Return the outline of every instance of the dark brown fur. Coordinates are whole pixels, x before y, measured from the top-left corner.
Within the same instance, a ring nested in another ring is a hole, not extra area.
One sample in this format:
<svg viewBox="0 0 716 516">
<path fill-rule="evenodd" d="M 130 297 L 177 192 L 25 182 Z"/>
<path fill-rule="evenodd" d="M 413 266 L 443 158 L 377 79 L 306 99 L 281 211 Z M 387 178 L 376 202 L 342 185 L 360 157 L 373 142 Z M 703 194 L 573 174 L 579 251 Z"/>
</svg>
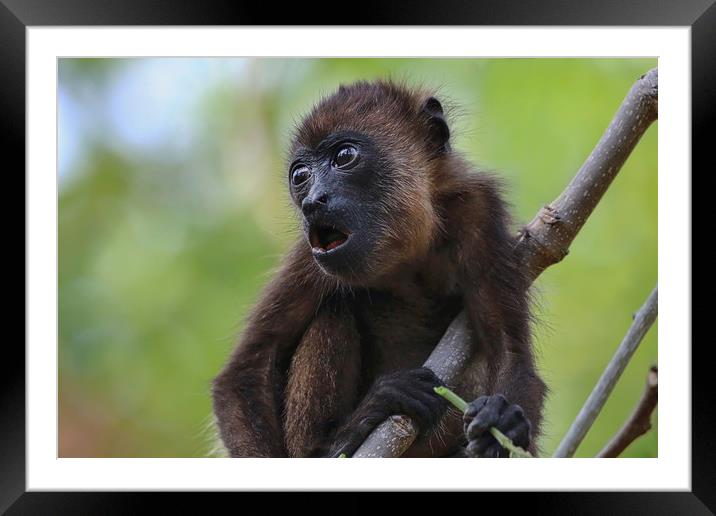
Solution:
<svg viewBox="0 0 716 516">
<path fill-rule="evenodd" d="M 305 238 L 301 237 L 249 316 L 239 344 L 213 385 L 215 411 L 223 441 L 232 456 L 302 456 L 325 455 L 337 437 L 358 423 L 355 410 L 379 375 L 422 365 L 453 318 L 464 306 L 474 335 L 475 357 L 456 392 L 468 400 L 483 394 L 503 393 L 509 401 L 523 407 L 534 436 L 538 434 L 545 386 L 536 374 L 530 342 L 527 282 L 520 271 L 499 182 L 493 176 L 475 170 L 456 151 L 435 147 L 430 118 L 421 109 L 431 94 L 388 82 L 353 84 L 321 102 L 298 129 L 294 146 L 312 148 L 333 132 L 346 129 L 370 135 L 389 158 L 400 180 L 386 185 L 390 192 L 391 205 L 374 207 L 381 212 L 382 236 L 366 270 L 342 279 L 326 274 L 315 262 Z M 420 440 L 405 454 L 409 456 L 445 456 L 456 452 L 465 442 L 460 418 L 447 415 L 438 430 Z"/>
</svg>

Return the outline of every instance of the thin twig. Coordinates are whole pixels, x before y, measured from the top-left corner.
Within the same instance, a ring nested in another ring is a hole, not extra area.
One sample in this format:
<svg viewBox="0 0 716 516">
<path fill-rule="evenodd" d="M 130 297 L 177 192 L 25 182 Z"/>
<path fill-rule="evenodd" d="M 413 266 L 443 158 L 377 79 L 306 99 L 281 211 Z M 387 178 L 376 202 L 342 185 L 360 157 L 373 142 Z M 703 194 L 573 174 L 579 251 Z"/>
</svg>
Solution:
<svg viewBox="0 0 716 516">
<path fill-rule="evenodd" d="M 606 458 L 613 458 L 617 457 L 635 440 L 646 433 L 651 429 L 651 415 L 656 407 L 658 402 L 658 370 L 656 366 L 652 366 L 647 377 L 646 385 L 641 397 L 636 407 L 628 419 L 617 433 L 605 446 L 598 454 L 597 457 Z"/>
<path fill-rule="evenodd" d="M 533 281 L 549 266 L 560 261 L 567 253 L 570 245 L 646 130 L 658 117 L 658 72 L 655 67 L 639 79 L 630 90 L 599 142 L 575 176 L 559 197 L 552 203 L 542 208 L 533 221 L 522 230 L 515 251 L 522 257 L 524 269 Z M 453 322 L 424 365 L 432 370 L 447 384 L 457 383 L 472 352 L 470 333 L 464 311 Z M 376 429 L 356 452 L 353 457 L 400 457 L 417 436 L 417 431 L 405 435 L 402 428 L 394 427 L 388 419 L 380 425 Z"/>
<path fill-rule="evenodd" d="M 655 287 L 645 303 L 634 316 L 634 320 L 627 333 L 575 420 L 555 452 L 553 457 L 571 457 L 591 427 L 635 351 L 645 335 L 656 319 L 658 310 L 658 287 Z"/>
</svg>

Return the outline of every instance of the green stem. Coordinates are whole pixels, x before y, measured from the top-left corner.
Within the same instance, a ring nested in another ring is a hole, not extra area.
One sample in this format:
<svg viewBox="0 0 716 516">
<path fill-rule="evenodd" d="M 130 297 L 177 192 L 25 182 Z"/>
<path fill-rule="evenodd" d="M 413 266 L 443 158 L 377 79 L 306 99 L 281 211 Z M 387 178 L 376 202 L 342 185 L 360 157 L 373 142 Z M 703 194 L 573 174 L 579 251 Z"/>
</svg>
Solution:
<svg viewBox="0 0 716 516">
<path fill-rule="evenodd" d="M 434 387 L 434 391 L 438 394 L 443 397 L 449 402 L 456 407 L 459 411 L 464 413 L 467 408 L 468 403 L 460 397 L 455 393 L 446 387 L 442 386 L 437 386 L 439 387 Z"/>
<path fill-rule="evenodd" d="M 520 447 L 516 446 L 512 441 L 495 427 L 491 427 L 489 430 L 490 432 L 502 447 L 510 451 L 510 457 L 533 458 L 533 456 L 528 452 Z M 468 405 L 466 401 L 461 398 L 447 387 L 440 386 L 434 387 L 434 391 L 439 395 L 443 397 L 460 411 L 464 413 Z"/>
</svg>

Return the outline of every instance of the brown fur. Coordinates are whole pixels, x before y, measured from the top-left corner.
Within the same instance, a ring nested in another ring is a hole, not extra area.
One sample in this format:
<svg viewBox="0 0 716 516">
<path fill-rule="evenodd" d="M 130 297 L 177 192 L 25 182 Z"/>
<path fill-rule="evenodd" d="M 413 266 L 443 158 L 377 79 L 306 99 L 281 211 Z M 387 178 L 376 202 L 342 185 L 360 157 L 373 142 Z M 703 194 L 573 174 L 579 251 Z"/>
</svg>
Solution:
<svg viewBox="0 0 716 516">
<path fill-rule="evenodd" d="M 420 109 L 431 94 L 387 82 L 350 85 L 318 104 L 298 129 L 293 147 L 313 147 L 336 130 L 360 131 L 373 138 L 392 163 L 400 179 L 388 185 L 390 206 L 380 206 L 383 235 L 367 270 L 351 278 L 338 279 L 323 272 L 314 261 L 305 237 L 301 237 L 249 316 L 240 343 L 214 383 L 214 404 L 222 438 L 232 456 L 319 456 L 328 452 L 336 435 L 358 423 L 354 411 L 378 375 L 421 366 L 453 318 L 464 306 L 474 335 L 475 357 L 459 386 L 454 386 L 465 399 L 498 392 L 523 407 L 536 436 L 539 430 L 545 386 L 536 374 L 530 342 L 527 283 L 520 271 L 499 182 L 490 175 L 475 170 L 455 151 L 439 152 L 430 139 L 430 121 Z M 445 417 L 440 431 L 421 439 L 408 451 L 407 456 L 443 456 L 453 453 L 464 443 L 461 420 L 453 414 Z"/>
</svg>

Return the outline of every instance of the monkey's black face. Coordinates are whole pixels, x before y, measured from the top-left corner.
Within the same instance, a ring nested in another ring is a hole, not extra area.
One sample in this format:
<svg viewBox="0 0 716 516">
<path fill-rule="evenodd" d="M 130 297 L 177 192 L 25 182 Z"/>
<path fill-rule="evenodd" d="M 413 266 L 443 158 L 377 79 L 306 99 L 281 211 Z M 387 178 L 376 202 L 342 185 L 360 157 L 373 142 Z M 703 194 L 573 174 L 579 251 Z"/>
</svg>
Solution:
<svg viewBox="0 0 716 516">
<path fill-rule="evenodd" d="M 305 233 L 315 259 L 325 272 L 349 280 L 355 276 L 363 276 L 370 271 L 371 258 L 382 235 L 381 222 L 384 218 L 381 207 L 381 197 L 387 189 L 378 187 L 389 179 L 386 163 L 379 157 L 375 143 L 364 135 L 352 132 L 338 132 L 326 137 L 315 149 L 299 148 L 294 154 L 292 163 L 289 169 L 289 180 L 292 198 L 302 212 Z"/>
</svg>

